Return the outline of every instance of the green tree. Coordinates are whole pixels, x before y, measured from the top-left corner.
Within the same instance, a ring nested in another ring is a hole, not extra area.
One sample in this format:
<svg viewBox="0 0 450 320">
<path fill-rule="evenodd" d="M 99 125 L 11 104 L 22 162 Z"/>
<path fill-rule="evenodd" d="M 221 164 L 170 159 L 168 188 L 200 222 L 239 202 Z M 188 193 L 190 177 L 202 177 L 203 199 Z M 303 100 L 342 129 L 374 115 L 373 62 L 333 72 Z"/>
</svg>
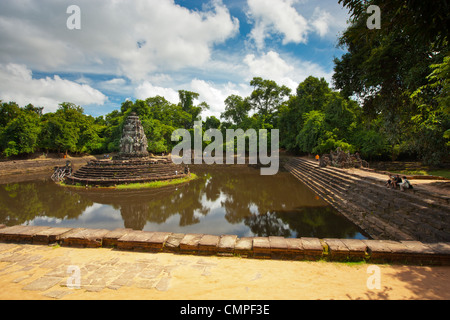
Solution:
<svg viewBox="0 0 450 320">
<path fill-rule="evenodd" d="M 248 102 L 254 111 L 255 110 L 264 120 L 264 121 L 272 124 L 276 124 L 278 112 L 282 105 L 289 97 L 291 90 L 285 86 L 279 86 L 274 80 L 265 80 L 259 77 L 254 77 L 249 84 L 255 88 L 248 99 Z"/>
<path fill-rule="evenodd" d="M 87 116 L 83 114 L 83 108 L 72 103 L 65 102 L 60 104 L 58 110 L 54 113 L 45 114 L 43 117 L 43 126 L 41 134 L 42 147 L 48 150 L 54 150 L 60 152 L 64 151 L 65 153 L 72 152 L 80 152 L 89 151 L 85 144 L 88 143 L 92 143 L 96 144 L 95 137 L 98 134 L 94 134 L 92 126 L 94 121 L 92 117 L 90 117 L 91 121 L 90 124 Z"/>
<path fill-rule="evenodd" d="M 325 115 L 322 111 L 314 110 L 303 115 L 303 126 L 301 130 L 298 134 L 296 138 L 297 147 L 298 147 L 300 151 L 307 153 L 313 153 L 318 145 L 320 139 L 323 138 L 326 132 L 325 129 L 326 126 L 325 121 Z"/>
<path fill-rule="evenodd" d="M 31 153 L 35 152 L 38 148 L 38 139 L 40 132 L 40 115 L 33 110 L 31 104 L 28 107 L 20 110 L 15 118 L 6 125 L 1 135 L 1 142 L 4 152 L 4 156 L 9 157 L 15 155 Z"/>
<path fill-rule="evenodd" d="M 191 120 L 185 119 L 184 129 L 194 129 L 194 122 L 200 120 L 200 115 L 202 111 L 209 109 L 209 106 L 205 102 L 201 102 L 199 105 L 195 106 L 194 104 L 195 100 L 199 98 L 199 94 L 194 92 L 183 90 L 179 90 L 180 106 L 182 110 L 191 116 Z"/>
<path fill-rule="evenodd" d="M 363 2 L 354 0 L 339 0 L 352 14 L 351 24 L 338 41 L 348 52 L 335 60 L 334 84 L 346 97 L 357 96 L 362 104 L 364 117 L 369 120 L 380 120 L 384 124 L 381 130 L 390 146 L 392 157 L 396 157 L 401 146 L 414 152 L 426 162 L 440 163 L 445 155 L 437 151 L 445 149 L 445 142 L 442 138 L 448 128 L 448 122 L 439 111 L 443 101 L 436 98 L 440 93 L 424 86 L 429 85 L 430 66 L 442 64 L 449 51 L 448 42 L 449 19 L 448 12 L 449 4 L 447 0 L 434 2 L 432 6 L 428 2 L 413 0 L 372 0 Z M 367 29 L 366 22 L 368 16 L 366 10 L 369 5 L 376 5 L 380 7 L 382 15 L 381 29 Z M 422 102 L 415 100 L 419 95 L 413 95 L 419 88 L 423 88 Z"/>
<path fill-rule="evenodd" d="M 5 103 L 0 100 L 0 129 L 4 128 L 7 124 L 18 116 L 20 112 L 20 108 L 18 104 L 14 102 Z"/>
<path fill-rule="evenodd" d="M 247 98 L 245 99 L 240 96 L 236 95 L 231 95 L 224 100 L 225 106 L 225 111 L 220 115 L 224 120 L 229 121 L 237 125 L 243 124 L 249 117 L 249 113 L 252 107 Z"/>
<path fill-rule="evenodd" d="M 219 129 L 220 127 L 220 120 L 218 119 L 214 116 L 209 116 L 211 117 L 207 117 L 205 122 L 204 123 L 204 128 L 205 130 L 212 129 Z"/>
</svg>

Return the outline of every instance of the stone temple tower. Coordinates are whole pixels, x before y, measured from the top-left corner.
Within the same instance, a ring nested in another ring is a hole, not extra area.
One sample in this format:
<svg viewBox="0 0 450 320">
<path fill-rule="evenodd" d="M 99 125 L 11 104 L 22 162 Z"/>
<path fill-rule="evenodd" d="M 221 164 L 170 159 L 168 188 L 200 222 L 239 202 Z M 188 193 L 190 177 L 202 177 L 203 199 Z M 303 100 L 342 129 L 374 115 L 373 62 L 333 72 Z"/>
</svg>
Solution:
<svg viewBox="0 0 450 320">
<path fill-rule="evenodd" d="M 122 137 L 120 141 L 120 149 L 119 158 L 131 158 L 146 157 L 150 155 L 147 150 L 148 146 L 148 142 L 141 123 L 136 113 L 132 112 L 127 118 L 124 125 L 123 130 Z"/>
<path fill-rule="evenodd" d="M 187 166 L 174 164 L 170 157 L 158 157 L 148 153 L 148 142 L 142 125 L 137 115 L 133 111 L 124 122 L 122 137 L 120 143 L 120 150 L 119 154 L 111 159 L 93 160 L 70 175 L 66 177 L 66 184 L 107 187 L 126 184 L 143 183 L 154 181 L 165 181 L 183 178 L 189 176 L 190 172 Z"/>
</svg>

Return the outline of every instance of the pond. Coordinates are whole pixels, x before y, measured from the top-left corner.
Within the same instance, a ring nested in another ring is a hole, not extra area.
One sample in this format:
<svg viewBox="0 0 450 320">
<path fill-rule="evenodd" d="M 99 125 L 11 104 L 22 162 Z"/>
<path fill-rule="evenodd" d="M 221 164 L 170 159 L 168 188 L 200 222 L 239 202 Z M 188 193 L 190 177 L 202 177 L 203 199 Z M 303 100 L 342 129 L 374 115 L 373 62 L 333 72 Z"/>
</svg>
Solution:
<svg viewBox="0 0 450 320">
<path fill-rule="evenodd" d="M 216 235 L 233 234 L 240 237 L 253 236 L 282 236 L 287 238 L 304 237 L 363 239 L 369 238 L 361 230 L 330 206 L 307 187 L 287 172 L 281 170 L 276 176 L 261 176 L 259 169 L 249 166 L 227 166 L 192 166 L 190 171 L 198 175 L 198 179 L 185 184 L 157 189 L 125 190 L 87 188 L 71 188 L 59 186 L 48 178 L 16 183 L 0 184 L 0 224 L 13 225 L 33 225 L 57 227 L 68 227 L 99 228 L 113 230 L 117 228 L 131 228 L 137 230 L 182 233 L 199 233 Z"/>
</svg>

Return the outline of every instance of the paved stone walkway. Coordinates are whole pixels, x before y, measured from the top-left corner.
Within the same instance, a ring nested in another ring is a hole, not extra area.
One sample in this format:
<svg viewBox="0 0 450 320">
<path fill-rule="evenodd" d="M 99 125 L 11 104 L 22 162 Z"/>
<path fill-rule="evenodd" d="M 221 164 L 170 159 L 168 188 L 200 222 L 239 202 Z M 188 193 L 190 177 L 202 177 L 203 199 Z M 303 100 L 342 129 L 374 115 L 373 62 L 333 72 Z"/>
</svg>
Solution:
<svg viewBox="0 0 450 320">
<path fill-rule="evenodd" d="M 332 299 L 450 299 L 450 267 L 391 266 L 379 264 L 380 288 L 369 288 L 367 283 L 372 275 L 368 264 L 361 263 L 353 264 L 295 261 L 283 261 L 248 259 L 224 257 L 202 257 L 190 255 L 163 253 L 126 252 L 107 248 L 74 248 L 54 246 L 0 243 L 0 299 L 141 299 L 164 300 L 202 300 L 206 299 L 233 300 L 267 300 Z"/>
</svg>

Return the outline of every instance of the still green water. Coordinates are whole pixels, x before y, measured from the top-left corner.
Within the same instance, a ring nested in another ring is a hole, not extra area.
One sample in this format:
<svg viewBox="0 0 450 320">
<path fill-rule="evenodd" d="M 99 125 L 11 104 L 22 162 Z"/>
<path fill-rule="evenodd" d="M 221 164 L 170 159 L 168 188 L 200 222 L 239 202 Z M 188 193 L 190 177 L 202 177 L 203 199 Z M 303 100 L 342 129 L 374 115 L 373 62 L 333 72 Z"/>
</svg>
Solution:
<svg viewBox="0 0 450 320">
<path fill-rule="evenodd" d="M 157 189 L 126 190 L 70 188 L 59 186 L 47 178 L 25 182 L 0 184 L 0 224 L 13 225 L 34 225 L 60 227 L 75 227 L 112 229 L 121 228 L 129 228 L 147 231 L 164 231 L 178 233 L 200 233 L 217 235 L 234 234 L 240 237 L 255 236 L 310 237 L 329 238 L 368 238 L 362 231 L 331 207 L 308 188 L 287 172 L 281 171 L 276 176 L 260 176 L 260 169 L 247 166 L 216 166 L 198 167 L 192 166 L 191 171 L 198 175 L 198 179 L 185 184 Z"/>
</svg>

